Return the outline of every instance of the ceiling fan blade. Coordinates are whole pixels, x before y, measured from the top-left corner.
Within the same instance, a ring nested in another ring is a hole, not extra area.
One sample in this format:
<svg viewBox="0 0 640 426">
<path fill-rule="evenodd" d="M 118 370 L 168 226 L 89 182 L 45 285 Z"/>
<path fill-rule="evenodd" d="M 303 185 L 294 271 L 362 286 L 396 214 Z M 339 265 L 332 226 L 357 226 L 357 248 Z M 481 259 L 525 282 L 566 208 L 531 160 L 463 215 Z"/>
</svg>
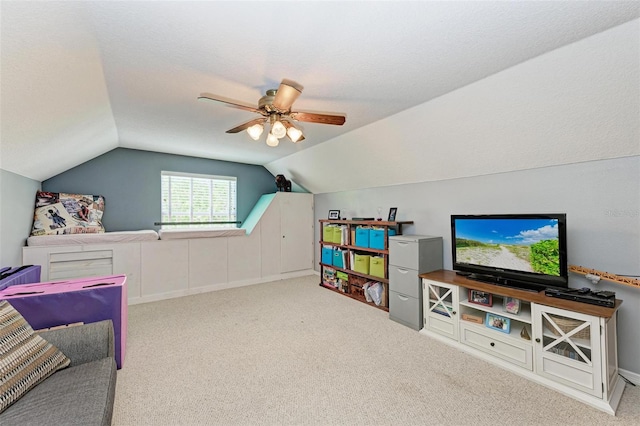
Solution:
<svg viewBox="0 0 640 426">
<path fill-rule="evenodd" d="M 289 115 L 290 118 L 297 121 L 306 122 L 325 124 L 339 125 L 343 125 L 346 120 L 346 116 L 338 114 L 328 114 L 305 112 L 291 112 Z"/>
<path fill-rule="evenodd" d="M 303 89 L 303 86 L 291 80 L 283 79 L 278 89 L 272 104 L 276 108 L 282 112 L 288 112 L 295 101 L 300 95 Z"/>
<path fill-rule="evenodd" d="M 208 93 L 201 93 L 198 99 L 200 100 L 213 101 L 223 103 L 227 106 L 239 109 L 257 113 L 264 115 L 262 111 L 255 107 L 245 103 L 238 101 L 215 95 Z"/>
<path fill-rule="evenodd" d="M 262 117 L 260 118 L 254 119 L 244 123 L 238 126 L 226 131 L 226 133 L 238 133 L 249 128 L 250 127 L 256 124 L 263 123 L 266 119 Z"/>
</svg>

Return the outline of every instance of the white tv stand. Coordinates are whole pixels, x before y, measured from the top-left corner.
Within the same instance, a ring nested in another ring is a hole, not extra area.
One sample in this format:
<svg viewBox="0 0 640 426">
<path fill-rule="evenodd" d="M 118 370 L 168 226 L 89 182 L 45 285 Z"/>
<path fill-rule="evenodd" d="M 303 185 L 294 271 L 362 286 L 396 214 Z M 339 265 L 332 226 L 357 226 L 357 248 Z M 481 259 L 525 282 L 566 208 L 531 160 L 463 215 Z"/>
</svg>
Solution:
<svg viewBox="0 0 640 426">
<path fill-rule="evenodd" d="M 424 328 L 419 332 L 441 341 L 610 414 L 614 416 L 625 386 L 618 374 L 616 318 L 621 301 L 617 299 L 614 309 L 545 296 L 543 291 L 538 293 L 489 284 L 471 280 L 453 272 L 441 270 L 418 275 L 422 280 L 423 294 Z M 473 303 L 469 300 L 469 289 L 492 294 L 492 306 Z M 508 297 L 520 300 L 520 311 L 516 314 L 505 312 L 502 302 Z M 509 323 L 509 330 L 487 327 L 487 316 L 504 318 L 504 323 Z"/>
</svg>

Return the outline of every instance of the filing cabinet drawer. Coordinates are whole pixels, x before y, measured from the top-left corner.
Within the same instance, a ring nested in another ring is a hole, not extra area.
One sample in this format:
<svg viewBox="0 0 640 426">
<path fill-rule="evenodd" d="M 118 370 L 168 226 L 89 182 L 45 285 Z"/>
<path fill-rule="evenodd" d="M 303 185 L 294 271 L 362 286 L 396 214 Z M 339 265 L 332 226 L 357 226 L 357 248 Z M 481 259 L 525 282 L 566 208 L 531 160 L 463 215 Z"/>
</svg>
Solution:
<svg viewBox="0 0 640 426">
<path fill-rule="evenodd" d="M 412 297 L 393 291 L 389 291 L 389 318 L 404 325 L 419 331 L 422 327 L 422 302 L 417 298 Z"/>
<path fill-rule="evenodd" d="M 416 298 L 421 298 L 421 282 L 417 270 L 405 268 L 393 265 L 389 265 L 389 289 L 396 292 Z"/>
</svg>

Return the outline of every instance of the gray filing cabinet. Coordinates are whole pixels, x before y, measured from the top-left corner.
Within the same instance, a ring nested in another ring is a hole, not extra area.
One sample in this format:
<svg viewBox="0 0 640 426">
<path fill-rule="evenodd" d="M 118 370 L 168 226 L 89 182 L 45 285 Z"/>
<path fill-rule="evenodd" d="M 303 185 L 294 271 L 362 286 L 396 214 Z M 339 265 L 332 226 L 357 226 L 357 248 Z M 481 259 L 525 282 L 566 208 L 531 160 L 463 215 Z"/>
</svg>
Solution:
<svg viewBox="0 0 640 426">
<path fill-rule="evenodd" d="M 389 237 L 389 318 L 395 321 L 414 329 L 419 330 L 423 328 L 423 310 L 421 281 L 417 274 L 443 269 L 443 237 L 416 235 L 398 235 Z"/>
</svg>

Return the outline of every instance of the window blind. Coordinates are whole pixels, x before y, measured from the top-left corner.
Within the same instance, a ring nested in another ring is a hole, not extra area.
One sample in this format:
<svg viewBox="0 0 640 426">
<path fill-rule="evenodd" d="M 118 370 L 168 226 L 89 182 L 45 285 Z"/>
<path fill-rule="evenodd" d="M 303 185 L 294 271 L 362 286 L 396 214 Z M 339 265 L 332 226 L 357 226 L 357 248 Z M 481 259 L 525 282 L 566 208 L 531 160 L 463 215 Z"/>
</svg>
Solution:
<svg viewBox="0 0 640 426">
<path fill-rule="evenodd" d="M 237 177 L 207 175 L 162 171 L 161 175 L 162 207 L 162 223 L 172 223 L 235 222 L 237 218 Z"/>
</svg>

